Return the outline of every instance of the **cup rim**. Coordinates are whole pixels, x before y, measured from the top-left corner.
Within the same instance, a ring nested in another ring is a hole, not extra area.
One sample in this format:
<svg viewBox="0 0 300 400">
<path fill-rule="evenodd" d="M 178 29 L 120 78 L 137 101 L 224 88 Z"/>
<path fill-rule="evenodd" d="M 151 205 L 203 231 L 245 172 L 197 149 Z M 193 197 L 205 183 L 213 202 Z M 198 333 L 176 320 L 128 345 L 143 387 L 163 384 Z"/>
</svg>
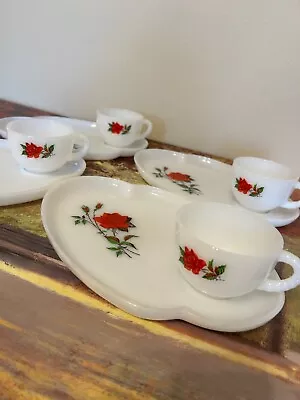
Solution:
<svg viewBox="0 0 300 400">
<path fill-rule="evenodd" d="M 18 124 L 24 124 L 31 123 L 33 122 L 41 125 L 44 124 L 48 124 L 54 125 L 65 128 L 66 130 L 67 131 L 63 134 L 47 134 L 46 136 L 51 138 L 51 140 L 58 139 L 64 137 L 69 136 L 75 133 L 74 129 L 69 125 L 65 123 L 59 122 L 61 121 L 50 120 L 39 118 L 29 117 L 24 120 L 14 120 L 10 121 L 7 125 L 8 139 L 9 137 L 9 133 L 12 132 L 24 137 L 31 137 L 40 139 L 43 137 L 38 133 L 30 133 L 20 132 L 17 127 L 16 129 L 14 125 L 18 126 Z"/>
<path fill-rule="evenodd" d="M 183 218 L 185 214 L 191 210 L 195 210 L 200 209 L 206 206 L 218 207 L 224 209 L 224 213 L 226 213 L 226 210 L 231 210 L 236 212 L 238 219 L 239 215 L 245 215 L 248 219 L 250 216 L 252 220 L 256 219 L 259 224 L 269 231 L 274 237 L 274 238 L 280 242 L 280 247 L 279 252 L 283 250 L 284 246 L 284 241 L 282 236 L 279 231 L 264 218 L 264 216 L 244 208 L 234 205 L 211 201 L 202 201 L 200 202 L 194 202 L 186 204 L 179 208 L 176 214 L 176 222 L 177 226 L 184 227 L 184 223 Z M 265 251 L 265 253 L 260 255 L 253 255 L 250 253 L 245 253 L 237 251 L 232 251 L 224 249 L 222 246 L 217 246 L 218 249 L 224 253 L 246 257 L 254 257 L 263 259 L 271 257 L 276 257 L 275 251 Z M 216 247 L 211 241 L 205 240 L 205 238 L 197 237 L 197 240 L 211 247 Z"/>
<path fill-rule="evenodd" d="M 97 109 L 97 116 L 101 115 L 107 118 L 111 118 L 115 119 L 116 118 L 130 120 L 134 121 L 135 120 L 140 120 L 145 118 L 142 114 L 132 110 L 124 108 L 116 107 L 105 107 L 107 108 Z M 128 117 L 124 115 L 120 116 L 114 115 L 110 115 L 109 112 L 113 112 L 112 111 L 117 113 L 120 112 L 124 113 L 128 113 Z"/>
<path fill-rule="evenodd" d="M 294 173 L 292 169 L 286 165 L 272 160 L 258 157 L 246 156 L 242 156 L 234 158 L 233 163 L 233 167 L 238 166 L 248 172 L 257 176 L 261 176 L 262 178 L 267 179 L 271 181 L 289 181 L 291 182 L 296 180 L 297 181 L 299 180 L 299 176 L 294 175 Z M 262 172 L 257 172 L 252 170 L 246 165 L 242 165 L 242 162 L 248 160 L 257 161 L 261 163 L 265 163 L 279 167 L 288 171 L 291 177 L 287 178 L 271 177 L 267 175 Z"/>
</svg>

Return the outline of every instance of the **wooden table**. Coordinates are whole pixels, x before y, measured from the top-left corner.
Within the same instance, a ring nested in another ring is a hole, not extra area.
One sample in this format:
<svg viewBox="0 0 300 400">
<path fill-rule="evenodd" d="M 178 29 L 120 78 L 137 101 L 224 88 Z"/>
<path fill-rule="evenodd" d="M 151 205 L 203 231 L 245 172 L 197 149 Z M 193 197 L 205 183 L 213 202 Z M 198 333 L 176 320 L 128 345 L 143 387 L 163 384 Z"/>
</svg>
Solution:
<svg viewBox="0 0 300 400">
<path fill-rule="evenodd" d="M 180 321 L 155 322 L 138 319 L 114 307 L 93 293 L 78 280 L 58 258 L 47 239 L 40 220 L 40 201 L 0 209 L 0 400 L 41 399 L 91 400 L 119 399 L 214 400 L 300 399 L 300 288 L 287 293 L 286 305 L 281 313 L 264 327 L 241 334 L 223 334 L 211 332 Z M 103 161 L 88 162 L 85 175 L 98 175 L 117 178 L 134 183 L 145 184 L 137 172 L 132 158 L 120 158 L 111 162 Z M 287 227 L 280 229 L 285 239 L 286 248 L 300 256 L 300 219 Z M 0 117 L 19 115 L 35 116 L 48 113 L 0 100 Z M 150 147 L 173 149 L 175 147 L 151 142 Z M 284 266 L 278 265 L 278 271 L 283 277 L 287 274 Z"/>
</svg>

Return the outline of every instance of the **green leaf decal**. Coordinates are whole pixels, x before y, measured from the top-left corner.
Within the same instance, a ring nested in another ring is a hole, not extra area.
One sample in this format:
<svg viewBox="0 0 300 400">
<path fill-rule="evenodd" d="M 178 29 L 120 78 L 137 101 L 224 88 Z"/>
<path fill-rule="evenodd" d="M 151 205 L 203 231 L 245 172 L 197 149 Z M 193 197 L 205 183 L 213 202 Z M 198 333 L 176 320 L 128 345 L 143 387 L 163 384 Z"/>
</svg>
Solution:
<svg viewBox="0 0 300 400">
<path fill-rule="evenodd" d="M 209 280 L 215 280 L 216 278 L 216 274 L 212 273 L 205 273 L 207 274 L 203 275 L 203 278 Z"/>
<path fill-rule="evenodd" d="M 215 271 L 218 276 L 224 273 L 226 268 L 226 265 L 222 265 L 218 266 L 215 270 Z"/>
<path fill-rule="evenodd" d="M 132 238 L 136 238 L 139 236 L 135 235 L 127 235 L 125 236 L 124 237 L 125 242 L 126 241 L 131 239 Z"/>
<path fill-rule="evenodd" d="M 130 242 L 125 241 L 120 244 L 125 245 L 133 248 L 136 249 L 136 246 Z"/>
<path fill-rule="evenodd" d="M 106 238 L 109 242 L 113 244 L 118 243 L 120 243 L 120 241 L 117 237 L 111 236 L 106 236 Z"/>
<path fill-rule="evenodd" d="M 124 232 L 128 232 L 128 229 L 126 228 L 118 228 L 118 230 Z"/>
</svg>

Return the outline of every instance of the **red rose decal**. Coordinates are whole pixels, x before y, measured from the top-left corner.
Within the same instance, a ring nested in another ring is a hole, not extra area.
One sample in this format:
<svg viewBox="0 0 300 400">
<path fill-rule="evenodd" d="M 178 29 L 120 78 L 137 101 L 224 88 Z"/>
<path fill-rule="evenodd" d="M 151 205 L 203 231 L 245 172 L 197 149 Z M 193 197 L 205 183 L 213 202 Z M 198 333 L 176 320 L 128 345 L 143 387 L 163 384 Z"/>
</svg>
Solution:
<svg viewBox="0 0 300 400">
<path fill-rule="evenodd" d="M 189 182 L 191 181 L 191 177 L 189 175 L 180 173 L 181 172 L 171 172 L 166 175 L 171 179 L 176 181 Z"/>
<path fill-rule="evenodd" d="M 198 276 L 201 271 L 201 277 L 206 280 L 223 281 L 222 276 L 226 269 L 226 264 L 216 265 L 215 264 L 213 259 L 206 262 L 204 259 L 199 258 L 193 249 L 189 249 L 186 245 L 183 249 L 183 247 L 179 246 L 180 252 L 180 256 L 179 261 L 183 264 L 184 268 Z"/>
<path fill-rule="evenodd" d="M 125 254 L 130 259 L 134 256 L 139 256 L 138 247 L 131 241 L 139 236 L 128 232 L 137 227 L 132 222 L 132 218 L 127 216 L 120 215 L 119 213 L 104 213 L 101 215 L 95 215 L 104 207 L 103 203 L 98 202 L 93 208 L 86 205 L 81 205 L 81 211 L 84 213 L 80 215 L 72 215 L 75 226 L 81 225 L 84 226 L 88 225 L 94 227 L 99 235 L 103 237 L 107 242 L 108 246 L 106 248 L 112 253 L 114 253 L 117 258 Z"/>
<path fill-rule="evenodd" d="M 205 260 L 199 258 L 193 250 L 186 247 L 185 247 L 184 251 L 183 260 L 184 267 L 188 270 L 193 272 L 195 274 L 199 274 L 200 271 L 207 265 Z"/>
<path fill-rule="evenodd" d="M 25 144 L 21 144 L 22 152 L 21 154 L 27 156 L 27 158 L 48 158 L 54 155 L 53 153 L 55 146 L 53 143 L 50 147 L 46 144 L 43 146 L 37 146 L 36 144 L 32 143 L 33 142 L 29 143 L 26 142 Z"/>
<path fill-rule="evenodd" d="M 246 194 L 252 189 L 252 185 L 248 183 L 246 179 L 242 178 L 240 178 L 236 180 L 236 184 L 235 186 L 240 193 Z"/>
<path fill-rule="evenodd" d="M 38 146 L 33 143 L 25 143 L 25 146 L 24 151 L 25 151 L 28 158 L 39 158 L 39 157 L 43 150 L 43 148 L 42 146 Z"/>
<path fill-rule="evenodd" d="M 165 178 L 172 181 L 172 183 L 176 185 L 183 191 L 192 195 L 198 195 L 202 194 L 202 192 L 198 186 L 199 186 L 191 176 L 189 175 L 178 172 L 168 172 L 169 168 L 165 166 L 161 168 L 155 167 L 155 172 L 154 170 L 153 175 L 157 178 Z"/>
<path fill-rule="evenodd" d="M 131 125 L 122 125 L 117 122 L 113 122 L 108 124 L 109 126 L 108 131 L 112 133 L 113 134 L 117 134 L 117 135 L 121 134 L 123 135 L 129 133 L 131 129 Z"/>
<path fill-rule="evenodd" d="M 94 221 L 96 222 L 102 227 L 106 229 L 128 229 L 130 224 L 130 218 L 127 216 L 123 216 L 118 213 L 111 213 L 113 214 L 108 213 L 104 213 L 104 214 L 98 217 L 94 217 Z"/>
<path fill-rule="evenodd" d="M 110 131 L 114 134 L 120 134 L 123 130 L 124 128 L 125 127 L 117 122 L 112 122 L 114 123 L 109 124 L 110 129 L 108 130 Z"/>
<path fill-rule="evenodd" d="M 240 192 L 244 194 L 248 195 L 251 197 L 261 197 L 264 190 L 264 188 L 262 185 L 260 188 L 256 182 L 254 185 L 248 183 L 246 179 L 239 177 L 241 178 L 236 178 L 236 182 L 234 187 Z"/>
</svg>

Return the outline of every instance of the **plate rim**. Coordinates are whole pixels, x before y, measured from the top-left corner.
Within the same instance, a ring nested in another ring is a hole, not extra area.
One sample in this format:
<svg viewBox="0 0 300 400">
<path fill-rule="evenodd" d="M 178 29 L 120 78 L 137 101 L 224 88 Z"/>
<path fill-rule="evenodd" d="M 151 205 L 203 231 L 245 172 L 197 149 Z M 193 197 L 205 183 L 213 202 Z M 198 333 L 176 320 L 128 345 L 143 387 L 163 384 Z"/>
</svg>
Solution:
<svg viewBox="0 0 300 400">
<path fill-rule="evenodd" d="M 56 184 L 68 179 L 77 178 L 78 176 L 83 174 L 86 168 L 86 163 L 84 159 L 80 159 L 79 161 L 73 162 L 73 164 L 78 164 L 78 168 L 76 170 L 76 175 L 67 175 L 63 177 L 57 181 L 51 182 L 49 183 L 34 189 L 26 189 L 22 191 L 17 191 L 4 196 L 0 195 L 0 207 L 2 207 L 20 204 L 38 200 L 44 197 L 46 193 L 51 186 Z M 5 144 L 2 145 L 0 139 L 0 158 L 1 156 L 1 151 L 9 151 Z M 22 200 L 18 200 L 18 196 L 22 196 Z M 10 198 L 12 200 L 7 200 Z"/>
</svg>

